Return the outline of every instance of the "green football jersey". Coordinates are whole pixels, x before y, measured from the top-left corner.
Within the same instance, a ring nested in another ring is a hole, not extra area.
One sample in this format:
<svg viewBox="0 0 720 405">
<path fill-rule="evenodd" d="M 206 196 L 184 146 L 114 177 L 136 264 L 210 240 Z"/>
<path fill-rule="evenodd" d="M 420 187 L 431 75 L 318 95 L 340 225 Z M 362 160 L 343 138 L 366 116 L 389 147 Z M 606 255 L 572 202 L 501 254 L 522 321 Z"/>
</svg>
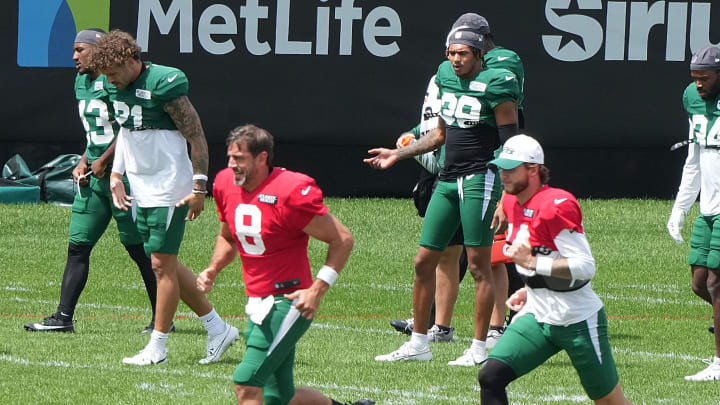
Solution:
<svg viewBox="0 0 720 405">
<path fill-rule="evenodd" d="M 103 154 L 113 142 L 118 132 L 119 127 L 115 120 L 111 97 L 116 91 L 115 87 L 109 83 L 104 75 L 100 75 L 94 80 L 87 74 L 77 74 L 74 88 L 78 104 L 79 114 L 86 132 L 87 145 L 85 153 L 90 164 Z"/>
<path fill-rule="evenodd" d="M 518 54 L 511 50 L 498 46 L 497 46 L 484 55 L 483 60 L 486 66 L 490 68 L 503 68 L 512 72 L 516 77 L 518 81 L 520 93 L 520 97 L 518 101 L 518 108 L 523 109 L 522 103 L 524 98 L 524 77 L 525 77 L 523 64 Z"/>
<path fill-rule="evenodd" d="M 497 105 L 509 101 L 517 102 L 520 96 L 519 86 L 515 75 L 507 69 L 485 68 L 470 79 L 461 79 L 455 73 L 450 62 L 446 61 L 440 65 L 435 81 L 439 89 L 440 115 L 446 123 L 445 160 L 440 173 L 440 181 L 450 181 L 463 176 L 485 172 L 488 162 L 494 158 L 493 153 L 500 145 L 494 109 Z"/>
<path fill-rule="evenodd" d="M 683 97 L 683 101 L 684 107 L 688 115 L 690 125 L 689 140 L 703 146 L 713 148 L 720 148 L 720 117 L 720 94 L 714 100 L 706 100 L 700 97 L 697 91 L 695 84 L 691 83 L 685 90 Z"/>
<path fill-rule="evenodd" d="M 505 69 L 486 68 L 477 73 L 475 77 L 466 80 L 457 77 L 450 61 L 445 61 L 439 67 L 436 77 L 436 83 L 440 90 L 439 95 L 441 102 L 440 114 L 448 126 L 464 128 L 471 128 L 483 123 L 492 127 L 497 127 L 494 114 L 494 108 L 501 103 L 508 101 L 516 102 L 520 97 L 519 85 L 516 77 L 512 72 Z"/>
<path fill-rule="evenodd" d="M 164 104 L 188 93 L 189 85 L 187 78 L 183 72 L 176 68 L 153 64 L 145 61 L 145 67 L 136 81 L 123 90 L 118 90 L 112 98 L 117 120 L 122 127 L 132 129 L 162 129 L 177 130 L 176 126 L 171 118 L 163 108 Z"/>
</svg>

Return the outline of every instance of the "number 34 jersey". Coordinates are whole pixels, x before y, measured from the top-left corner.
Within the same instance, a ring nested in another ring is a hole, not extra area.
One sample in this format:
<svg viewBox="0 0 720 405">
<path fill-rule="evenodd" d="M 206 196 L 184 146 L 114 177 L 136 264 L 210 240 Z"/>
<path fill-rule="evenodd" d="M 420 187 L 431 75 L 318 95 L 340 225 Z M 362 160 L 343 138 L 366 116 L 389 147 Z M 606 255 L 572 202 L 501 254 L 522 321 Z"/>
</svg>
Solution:
<svg viewBox="0 0 720 405">
<path fill-rule="evenodd" d="M 324 205 L 322 192 L 313 179 L 303 174 L 276 167 L 272 169 L 266 180 L 250 193 L 234 183 L 234 172 L 229 168 L 222 170 L 215 178 L 213 193 L 221 221 L 227 223 L 237 246 L 242 261 L 244 282 L 246 286 L 247 295 L 251 297 L 263 297 L 311 287 L 313 281 L 307 252 L 309 237 L 303 230 L 316 215 L 324 215 L 329 209 Z"/>
<path fill-rule="evenodd" d="M 93 80 L 88 74 L 77 74 L 74 88 L 78 104 L 79 114 L 86 132 L 87 144 L 86 155 L 90 164 L 102 155 L 112 143 L 117 135 L 119 127 L 115 120 L 110 94 L 116 92 L 115 87 L 108 82 L 103 74 Z"/>
</svg>

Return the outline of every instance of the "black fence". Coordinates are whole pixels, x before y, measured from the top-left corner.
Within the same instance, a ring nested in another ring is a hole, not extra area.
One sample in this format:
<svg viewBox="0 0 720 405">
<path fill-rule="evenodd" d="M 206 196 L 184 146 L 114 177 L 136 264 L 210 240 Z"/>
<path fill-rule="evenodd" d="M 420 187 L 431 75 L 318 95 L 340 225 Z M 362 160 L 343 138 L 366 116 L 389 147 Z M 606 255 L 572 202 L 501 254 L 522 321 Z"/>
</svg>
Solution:
<svg viewBox="0 0 720 405">
<path fill-rule="evenodd" d="M 361 162 L 370 146 L 393 145 L 397 135 L 417 124 L 426 82 L 443 59 L 446 33 L 458 15 L 471 10 L 487 17 L 498 44 L 516 51 L 524 59 L 527 131 L 543 143 L 555 185 L 566 187 L 582 197 L 672 197 L 679 181 L 685 150 L 670 152 L 669 146 L 687 137 L 687 121 L 680 96 L 689 82 L 690 52 L 710 43 L 720 42 L 720 32 L 711 25 L 720 21 L 720 6 L 709 1 L 624 1 L 570 0 L 477 2 L 471 1 L 436 2 L 361 0 L 221 0 L 196 1 L 188 0 L 88 1 L 86 10 L 72 10 L 61 0 L 40 2 L 21 0 L 3 3 L 6 24 L 0 25 L 0 34 L 6 49 L 17 49 L 17 59 L 5 58 L 0 64 L 4 97 L 1 106 L 0 163 L 20 152 L 32 167 L 62 153 L 82 153 L 85 138 L 73 96 L 74 68 L 58 67 L 71 56 L 73 31 L 62 28 L 61 17 L 83 24 L 122 29 L 135 34 L 144 49 L 143 59 L 184 69 L 190 80 L 190 98 L 199 112 L 211 147 L 211 176 L 225 165 L 224 137 L 233 126 L 251 122 L 269 129 L 277 140 L 276 164 L 314 176 L 329 196 L 408 196 L 420 166 L 409 160 L 386 172 L 374 171 Z M 44 10 L 38 3 L 57 3 L 61 13 Z M 36 48 L 49 54 L 44 67 Z M 53 21 L 53 31 L 38 22 Z"/>
</svg>

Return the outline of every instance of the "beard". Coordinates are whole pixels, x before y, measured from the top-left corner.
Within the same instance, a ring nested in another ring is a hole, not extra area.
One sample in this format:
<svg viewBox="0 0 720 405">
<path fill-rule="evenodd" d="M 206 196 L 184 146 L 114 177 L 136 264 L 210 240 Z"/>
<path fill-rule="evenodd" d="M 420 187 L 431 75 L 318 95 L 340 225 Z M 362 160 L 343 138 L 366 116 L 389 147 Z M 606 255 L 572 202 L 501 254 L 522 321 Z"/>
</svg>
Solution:
<svg viewBox="0 0 720 405">
<path fill-rule="evenodd" d="M 528 179 L 526 178 L 522 180 L 524 181 L 520 181 L 510 184 L 504 185 L 504 186 L 506 193 L 513 195 L 517 195 L 523 191 L 528 187 L 529 183 Z"/>
<path fill-rule="evenodd" d="M 246 173 L 242 172 L 234 171 L 234 181 L 235 185 L 241 187 L 245 184 L 248 177 Z"/>
</svg>

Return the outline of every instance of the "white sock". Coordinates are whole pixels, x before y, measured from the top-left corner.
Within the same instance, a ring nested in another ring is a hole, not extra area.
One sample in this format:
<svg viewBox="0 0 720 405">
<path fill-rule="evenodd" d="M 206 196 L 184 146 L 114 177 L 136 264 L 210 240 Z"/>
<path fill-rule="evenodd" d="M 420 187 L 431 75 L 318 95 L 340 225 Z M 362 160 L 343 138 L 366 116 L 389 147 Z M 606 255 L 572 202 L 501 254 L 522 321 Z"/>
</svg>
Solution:
<svg viewBox="0 0 720 405">
<path fill-rule="evenodd" d="M 423 348 L 427 347 L 428 343 L 428 339 L 426 334 L 422 334 L 413 332 L 411 336 L 410 342 L 414 347 L 419 348 Z"/>
<path fill-rule="evenodd" d="M 485 341 L 478 340 L 473 338 L 470 349 L 477 352 L 478 351 L 485 351 L 486 345 Z"/>
<path fill-rule="evenodd" d="M 209 335 L 216 335 L 222 333 L 225 329 L 225 323 L 213 308 L 208 314 L 199 317 L 203 325 L 206 329 Z"/>
<path fill-rule="evenodd" d="M 714 356 L 713 361 L 714 359 L 713 364 L 716 365 L 720 365 L 720 357 L 718 357 Z"/>
<path fill-rule="evenodd" d="M 166 345 L 168 339 L 169 333 L 163 333 L 156 330 L 153 330 L 151 334 L 149 343 L 146 347 L 152 349 L 156 351 L 165 351 Z"/>
</svg>

